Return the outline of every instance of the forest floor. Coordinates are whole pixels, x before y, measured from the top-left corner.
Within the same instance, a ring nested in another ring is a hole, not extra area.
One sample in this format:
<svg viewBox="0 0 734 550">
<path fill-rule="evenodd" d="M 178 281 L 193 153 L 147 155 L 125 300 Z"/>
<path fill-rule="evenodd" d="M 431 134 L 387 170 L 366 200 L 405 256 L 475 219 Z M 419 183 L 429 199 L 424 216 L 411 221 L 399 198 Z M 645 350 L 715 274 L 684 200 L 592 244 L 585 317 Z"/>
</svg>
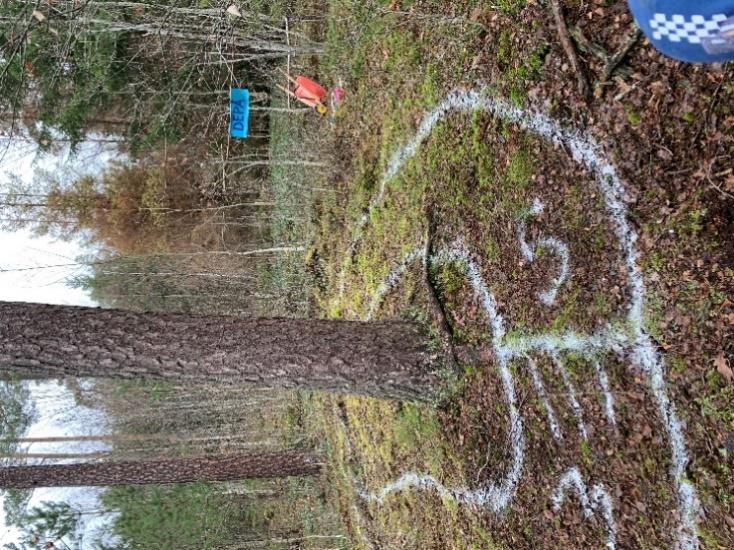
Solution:
<svg viewBox="0 0 734 550">
<path fill-rule="evenodd" d="M 548 7 L 526 1 L 330 1 L 326 56 L 319 61 L 319 78 L 331 85 L 342 81 L 348 95 L 332 126 L 320 120 L 313 130 L 332 136 L 335 176 L 322 184 L 335 188 L 317 202 L 318 236 L 309 261 L 322 280 L 315 299 L 324 317 L 354 319 L 408 317 L 432 325 L 420 260 L 400 267 L 413 250 L 415 260 L 428 243 L 438 258 L 428 268 L 456 341 L 480 349 L 478 361 L 463 361 L 439 407 L 317 395 L 303 397 L 301 415 L 323 440 L 329 461 L 329 495 L 357 544 L 366 548 L 598 548 L 615 543 L 617 548 L 663 548 L 698 541 L 703 548 L 734 548 L 734 172 L 734 67 L 700 67 L 666 60 L 641 39 L 624 59 L 621 72 L 603 81 L 603 56 L 580 50 L 582 70 L 596 92 L 582 97 Z M 624 2 L 564 3 L 568 25 L 606 55 L 620 48 L 634 28 Z M 424 117 L 458 90 L 456 98 L 481 103 L 486 109 L 446 109 L 427 124 Z M 386 484 L 412 471 L 421 486 L 379 495 Z M 480 284 L 485 284 L 502 318 L 504 337 L 498 331 Z M 614 181 L 604 163 L 618 174 L 623 188 L 609 191 Z M 545 134 L 567 130 L 555 143 Z M 404 149 L 423 128 L 415 149 Z M 450 488 L 485 489 L 484 495 Z"/>
</svg>

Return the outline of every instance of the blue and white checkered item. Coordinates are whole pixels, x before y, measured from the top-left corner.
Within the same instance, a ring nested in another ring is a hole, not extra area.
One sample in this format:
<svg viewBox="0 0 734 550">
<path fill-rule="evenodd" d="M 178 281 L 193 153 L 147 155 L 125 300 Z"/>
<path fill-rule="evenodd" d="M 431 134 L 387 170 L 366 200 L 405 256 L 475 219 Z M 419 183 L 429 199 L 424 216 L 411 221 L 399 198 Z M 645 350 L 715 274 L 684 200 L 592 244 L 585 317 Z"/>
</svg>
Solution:
<svg viewBox="0 0 734 550">
<path fill-rule="evenodd" d="M 714 62 L 734 59 L 734 0 L 720 0 L 692 2 L 688 0 L 629 0 L 630 8 L 642 29 L 655 47 L 668 56 L 684 61 L 697 62 Z"/>
</svg>

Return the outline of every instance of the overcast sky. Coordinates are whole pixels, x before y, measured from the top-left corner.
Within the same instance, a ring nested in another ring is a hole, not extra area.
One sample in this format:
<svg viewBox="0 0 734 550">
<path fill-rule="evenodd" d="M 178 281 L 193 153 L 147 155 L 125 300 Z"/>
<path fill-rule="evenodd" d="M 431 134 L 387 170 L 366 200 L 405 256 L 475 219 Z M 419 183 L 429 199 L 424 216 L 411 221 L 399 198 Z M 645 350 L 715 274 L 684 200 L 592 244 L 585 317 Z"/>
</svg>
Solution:
<svg viewBox="0 0 734 550">
<path fill-rule="evenodd" d="M 77 243 L 62 242 L 46 237 L 34 237 L 28 230 L 11 233 L 0 233 L 0 301 L 19 301 L 71 305 L 96 305 L 82 290 L 67 286 L 66 281 L 72 276 L 83 272 L 83 266 L 63 264 L 74 264 L 77 258 L 85 252 Z"/>
<path fill-rule="evenodd" d="M 109 432 L 108 424 L 104 414 L 99 410 L 77 405 L 71 392 L 62 384 L 56 381 L 28 382 L 29 389 L 35 403 L 38 417 L 27 433 L 26 437 L 97 435 Z M 46 488 L 34 490 L 28 506 L 40 506 L 44 501 L 59 502 L 68 502 L 78 509 L 88 511 L 101 509 L 100 489 L 91 487 L 77 487 L 73 488 Z M 96 541 L 114 542 L 109 536 L 111 521 L 115 518 L 110 514 L 91 514 L 82 516 L 83 526 L 83 549 L 93 549 Z M 72 444 L 37 443 L 27 446 L 26 450 L 36 453 L 90 453 L 108 450 L 109 444 L 102 442 L 81 442 Z M 6 526 L 3 507 L 0 499 L 0 544 L 18 543 L 19 532 L 15 528 Z"/>
<path fill-rule="evenodd" d="M 13 233 L 0 232 L 0 300 L 24 301 L 73 305 L 94 305 L 81 290 L 68 288 L 64 283 L 69 277 L 79 272 L 80 266 L 59 266 L 74 263 L 77 257 L 86 252 L 76 243 L 61 242 L 47 237 L 34 237 L 30 231 L 21 231 Z M 7 138 L 0 137 L 0 192 L 5 191 L 8 183 L 13 176 L 17 177 L 27 186 L 32 186 L 37 172 L 42 171 L 53 174 L 62 184 L 88 174 L 98 174 L 113 160 L 126 160 L 126 156 L 119 153 L 115 142 L 108 136 L 91 135 L 89 140 L 80 144 L 73 155 L 68 146 L 62 146 L 50 152 L 39 153 L 38 148 L 33 140 L 15 136 L 9 143 Z"/>
<path fill-rule="evenodd" d="M 38 237 L 28 230 L 13 232 L 0 232 L 0 300 L 91 306 L 96 305 L 84 291 L 66 285 L 69 279 L 84 272 L 85 267 L 76 264 L 77 257 L 89 253 L 76 242 L 66 242 L 46 237 Z M 38 154 L 35 144 L 29 140 L 14 140 L 7 147 L 7 139 L 0 138 L 0 192 L 4 191 L 10 176 L 15 175 L 28 184 L 32 183 L 36 170 L 50 171 L 62 180 L 100 172 L 113 159 L 125 160 L 117 151 L 114 143 L 94 141 L 81 144 L 77 155 L 71 155 L 67 147 L 50 154 Z M 55 382 L 31 383 L 31 391 L 38 413 L 38 418 L 26 435 L 36 437 L 104 433 L 108 429 L 102 412 L 76 406 L 72 394 L 63 386 Z M 84 509 L 99 508 L 98 490 L 93 488 L 74 488 L 70 489 L 42 489 L 34 491 L 30 505 L 38 505 L 44 500 L 69 502 Z M 85 524 L 85 541 L 93 542 L 92 532 L 104 528 L 110 519 L 110 515 L 94 517 Z M 0 504 L 0 544 L 17 541 L 18 532 L 5 526 L 4 512 Z M 67 448 L 47 448 L 36 443 L 32 451 L 74 452 Z M 83 448 L 76 451 L 87 452 L 101 449 Z"/>
</svg>

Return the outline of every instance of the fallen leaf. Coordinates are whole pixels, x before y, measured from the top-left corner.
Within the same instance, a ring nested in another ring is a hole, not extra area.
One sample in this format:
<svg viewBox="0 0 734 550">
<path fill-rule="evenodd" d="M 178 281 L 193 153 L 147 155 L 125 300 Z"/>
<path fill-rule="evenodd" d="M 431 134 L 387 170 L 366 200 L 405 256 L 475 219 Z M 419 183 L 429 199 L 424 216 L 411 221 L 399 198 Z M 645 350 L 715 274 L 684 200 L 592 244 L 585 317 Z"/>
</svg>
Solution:
<svg viewBox="0 0 734 550">
<path fill-rule="evenodd" d="M 226 12 L 231 15 L 234 16 L 238 17 L 242 17 L 242 15 L 238 7 L 234 4 L 232 4 L 227 8 Z"/>
<path fill-rule="evenodd" d="M 717 370 L 724 378 L 728 383 L 734 382 L 734 371 L 728 366 L 727 362 L 728 362 L 724 355 L 723 351 L 721 351 L 714 360 L 714 364 Z"/>
<path fill-rule="evenodd" d="M 37 20 L 42 23 L 46 20 L 46 16 L 41 12 L 37 10 L 33 10 L 32 15 Z"/>
</svg>

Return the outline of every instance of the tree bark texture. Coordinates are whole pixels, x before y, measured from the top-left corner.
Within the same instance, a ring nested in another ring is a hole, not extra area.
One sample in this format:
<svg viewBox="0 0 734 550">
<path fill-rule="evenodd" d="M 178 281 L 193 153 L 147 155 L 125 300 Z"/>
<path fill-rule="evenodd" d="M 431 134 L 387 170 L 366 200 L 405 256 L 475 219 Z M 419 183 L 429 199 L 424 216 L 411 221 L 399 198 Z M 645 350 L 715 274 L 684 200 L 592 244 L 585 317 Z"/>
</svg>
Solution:
<svg viewBox="0 0 734 550">
<path fill-rule="evenodd" d="M 295 451 L 282 451 L 271 453 L 256 453 L 215 458 L 201 458 L 166 460 L 108 462 L 46 465 L 13 466 L 0 469 L 0 488 L 7 489 L 15 488 L 24 489 L 44 487 L 101 486 L 185 483 L 199 481 L 231 481 L 252 478 L 270 478 L 319 474 L 321 466 L 318 460 L 312 455 Z"/>
<path fill-rule="evenodd" d="M 119 310 L 7 302 L 0 302 L 0 379 L 61 378 L 69 376 L 77 377 L 242 383 L 267 388 L 302 388 L 401 399 L 429 399 L 436 382 L 431 370 L 435 357 L 426 350 L 427 339 L 415 324 L 402 322 L 365 322 L 317 320 L 263 319 L 128 312 Z"/>
</svg>

